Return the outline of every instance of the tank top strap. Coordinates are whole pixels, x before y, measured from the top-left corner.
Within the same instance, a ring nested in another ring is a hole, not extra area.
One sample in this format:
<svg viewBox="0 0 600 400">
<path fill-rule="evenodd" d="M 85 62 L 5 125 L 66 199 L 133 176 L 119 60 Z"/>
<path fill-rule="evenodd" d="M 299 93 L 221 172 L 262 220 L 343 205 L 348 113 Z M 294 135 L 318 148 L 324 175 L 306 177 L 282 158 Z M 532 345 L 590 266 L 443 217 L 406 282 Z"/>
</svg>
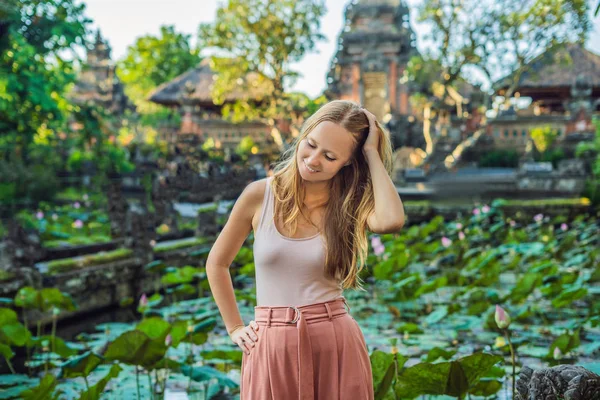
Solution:
<svg viewBox="0 0 600 400">
<path fill-rule="evenodd" d="M 268 226 L 273 219 L 274 211 L 274 196 L 271 188 L 271 184 L 273 177 L 268 177 L 266 183 L 265 191 L 262 205 L 261 210 L 261 216 L 259 221 L 258 230 L 263 232 Z"/>
</svg>

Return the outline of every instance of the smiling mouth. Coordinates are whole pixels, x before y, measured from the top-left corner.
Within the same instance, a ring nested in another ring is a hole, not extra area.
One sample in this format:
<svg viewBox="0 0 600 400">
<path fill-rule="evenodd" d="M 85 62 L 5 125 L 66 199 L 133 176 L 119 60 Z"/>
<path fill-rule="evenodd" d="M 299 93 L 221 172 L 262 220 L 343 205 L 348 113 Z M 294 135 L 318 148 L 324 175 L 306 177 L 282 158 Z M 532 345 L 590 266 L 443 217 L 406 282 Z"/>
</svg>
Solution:
<svg viewBox="0 0 600 400">
<path fill-rule="evenodd" d="M 306 167 L 309 171 L 314 173 L 318 172 L 320 172 L 311 168 L 304 162 L 304 163 Z"/>
</svg>

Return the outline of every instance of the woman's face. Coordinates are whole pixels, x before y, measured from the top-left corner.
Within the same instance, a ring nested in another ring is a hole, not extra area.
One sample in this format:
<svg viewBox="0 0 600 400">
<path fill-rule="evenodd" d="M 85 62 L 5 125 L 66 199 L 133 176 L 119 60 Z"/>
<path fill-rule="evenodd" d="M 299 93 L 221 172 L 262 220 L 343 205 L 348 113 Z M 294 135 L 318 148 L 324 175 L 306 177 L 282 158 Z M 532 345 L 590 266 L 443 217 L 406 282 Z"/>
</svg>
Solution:
<svg viewBox="0 0 600 400">
<path fill-rule="evenodd" d="M 346 130 L 339 125 L 329 121 L 323 121 L 316 126 L 300 143 L 296 155 L 296 160 L 300 174 L 304 180 L 314 182 L 328 180 L 335 176 L 340 169 L 351 160 L 355 144 L 353 136 Z"/>
</svg>

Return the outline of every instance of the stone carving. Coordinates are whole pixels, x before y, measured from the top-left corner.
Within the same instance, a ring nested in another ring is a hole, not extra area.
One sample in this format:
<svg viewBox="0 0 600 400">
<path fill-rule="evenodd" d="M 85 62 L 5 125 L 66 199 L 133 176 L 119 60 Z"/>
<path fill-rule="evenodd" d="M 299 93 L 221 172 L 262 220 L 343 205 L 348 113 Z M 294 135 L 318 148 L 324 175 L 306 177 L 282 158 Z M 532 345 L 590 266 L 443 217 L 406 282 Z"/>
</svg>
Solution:
<svg viewBox="0 0 600 400">
<path fill-rule="evenodd" d="M 8 221 L 8 232 L 5 241 L 6 258 L 10 260 L 13 268 L 18 269 L 25 267 L 32 267 L 36 261 L 45 257 L 46 251 L 42 245 L 41 240 L 38 234 L 35 230 L 28 230 L 22 227 L 14 218 Z"/>
<path fill-rule="evenodd" d="M 514 400 L 557 400 L 561 399 L 570 400 L 585 400 L 600 399 L 600 376 L 580 366 L 568 365 L 560 365 L 536 371 L 524 366 L 520 373 L 516 386 L 517 393 Z"/>
<path fill-rule="evenodd" d="M 132 249 L 135 257 L 136 257 L 144 264 L 145 264 L 153 260 L 153 247 L 156 242 L 155 223 L 154 214 L 136 210 L 128 210 L 126 220 L 129 234 L 126 242 L 126 246 Z"/>
<path fill-rule="evenodd" d="M 177 224 L 176 211 L 172 203 L 177 200 L 179 192 L 171 183 L 169 177 L 160 176 L 155 179 L 151 193 L 152 200 L 155 210 L 155 217 L 158 224 L 164 223 L 169 226 L 169 231 L 172 232 L 177 229 Z"/>
<path fill-rule="evenodd" d="M 122 238 L 125 236 L 126 232 L 125 224 L 126 214 L 128 210 L 128 205 L 121 189 L 121 180 L 109 182 L 106 189 L 108 206 L 107 211 L 110 221 L 110 225 L 111 235 L 113 239 Z"/>
<path fill-rule="evenodd" d="M 195 234 L 196 237 L 216 236 L 218 234 L 218 230 L 216 218 L 216 210 L 206 210 L 198 213 L 197 222 L 197 226 Z"/>
<path fill-rule="evenodd" d="M 585 164 L 584 160 L 580 159 L 566 159 L 559 161 L 558 166 L 558 171 L 559 175 L 564 176 L 586 176 Z"/>
<path fill-rule="evenodd" d="M 37 287 L 41 284 L 41 275 L 37 270 L 34 265 L 37 261 L 46 257 L 47 252 L 43 246 L 40 238 L 36 231 L 33 230 L 29 231 L 23 228 L 16 220 L 12 219 L 7 222 L 8 231 L 3 244 L 0 247 L 0 269 L 14 273 L 15 277 L 23 279 L 27 285 Z M 2 285 L 10 286 L 5 283 Z"/>
</svg>

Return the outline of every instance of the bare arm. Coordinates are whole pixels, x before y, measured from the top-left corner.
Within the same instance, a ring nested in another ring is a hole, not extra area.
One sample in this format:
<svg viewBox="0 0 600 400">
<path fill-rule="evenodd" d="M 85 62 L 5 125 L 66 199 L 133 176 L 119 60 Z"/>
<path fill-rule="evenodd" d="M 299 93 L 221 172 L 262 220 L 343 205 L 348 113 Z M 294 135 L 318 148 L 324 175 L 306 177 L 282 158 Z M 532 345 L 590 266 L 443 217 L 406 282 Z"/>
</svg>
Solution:
<svg viewBox="0 0 600 400">
<path fill-rule="evenodd" d="M 254 214 L 264 195 L 265 180 L 249 183 L 235 203 L 227 222 L 210 251 L 206 265 L 206 271 L 211 291 L 229 333 L 234 326 L 244 324 L 237 305 L 229 268 L 247 237 L 252 229 L 252 221 Z"/>
<path fill-rule="evenodd" d="M 363 146 L 362 151 L 365 157 L 369 167 L 373 187 L 374 197 L 374 210 L 367 218 L 368 229 L 374 233 L 394 233 L 399 231 L 403 226 L 405 222 L 405 218 L 404 207 L 396 188 L 383 163 L 378 150 L 380 148 L 381 140 L 389 141 L 377 121 L 375 115 L 363 108 L 363 110 L 369 121 L 370 126 L 368 136 Z"/>
<path fill-rule="evenodd" d="M 404 207 L 394 184 L 387 172 L 379 155 L 376 150 L 367 150 L 365 155 L 368 163 L 373 184 L 375 207 L 375 211 L 368 216 L 367 223 L 370 230 L 375 233 L 394 233 L 399 231 L 404 225 L 405 219 Z"/>
</svg>

